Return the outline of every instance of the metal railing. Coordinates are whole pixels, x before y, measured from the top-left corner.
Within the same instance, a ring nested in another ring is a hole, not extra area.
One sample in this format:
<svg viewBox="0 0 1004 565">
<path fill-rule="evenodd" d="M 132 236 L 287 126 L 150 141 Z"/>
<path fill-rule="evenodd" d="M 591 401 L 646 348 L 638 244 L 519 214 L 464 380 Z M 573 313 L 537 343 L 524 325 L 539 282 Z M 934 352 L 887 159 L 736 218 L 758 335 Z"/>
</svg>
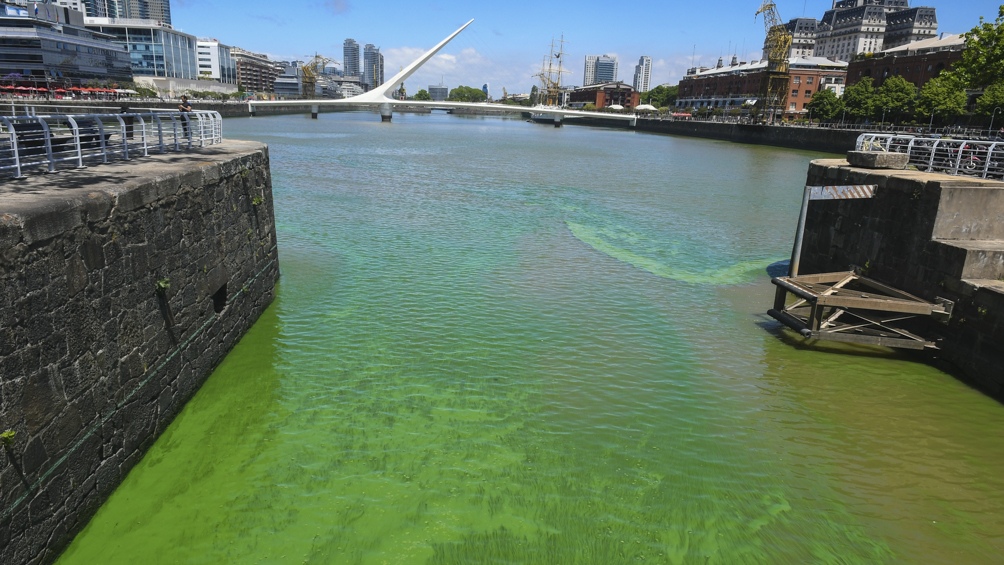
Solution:
<svg viewBox="0 0 1004 565">
<path fill-rule="evenodd" d="M 44 167 L 46 173 L 55 173 L 58 166 L 86 167 L 85 163 L 107 163 L 112 159 L 128 160 L 135 157 L 147 156 L 152 152 L 162 153 L 222 143 L 222 117 L 215 111 L 169 112 L 156 111 L 100 114 L 0 116 L 0 174 L 8 174 L 15 178 L 23 178 L 25 168 Z"/>
<path fill-rule="evenodd" d="M 904 153 L 909 156 L 908 164 L 922 171 L 946 173 L 952 175 L 966 175 L 999 180 L 1004 179 L 1004 141 L 994 141 L 929 137 L 876 133 L 865 133 L 858 137 L 856 147 L 857 151 L 880 151 Z"/>
</svg>

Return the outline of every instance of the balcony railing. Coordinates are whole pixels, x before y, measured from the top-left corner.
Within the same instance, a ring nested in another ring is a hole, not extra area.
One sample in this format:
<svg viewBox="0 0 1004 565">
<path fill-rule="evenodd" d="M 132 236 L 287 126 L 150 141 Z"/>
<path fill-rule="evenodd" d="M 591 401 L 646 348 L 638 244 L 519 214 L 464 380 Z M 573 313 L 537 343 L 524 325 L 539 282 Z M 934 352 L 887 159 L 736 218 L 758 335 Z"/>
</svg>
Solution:
<svg viewBox="0 0 1004 565">
<path fill-rule="evenodd" d="M 922 171 L 946 173 L 952 175 L 968 175 L 983 178 L 1000 180 L 1004 179 L 1004 141 L 971 140 L 876 133 L 865 133 L 858 137 L 856 147 L 857 151 L 881 151 L 905 153 L 909 156 L 909 164 Z"/>
<path fill-rule="evenodd" d="M 222 143 L 222 116 L 214 111 L 170 112 L 149 112 L 66 115 L 59 114 L 35 116 L 0 116 L 0 175 L 9 175 L 14 178 L 23 178 L 26 169 L 42 169 L 48 173 L 56 173 L 58 168 L 82 168 L 92 164 L 107 163 L 113 159 L 127 160 L 147 156 L 152 152 L 163 153 Z"/>
</svg>

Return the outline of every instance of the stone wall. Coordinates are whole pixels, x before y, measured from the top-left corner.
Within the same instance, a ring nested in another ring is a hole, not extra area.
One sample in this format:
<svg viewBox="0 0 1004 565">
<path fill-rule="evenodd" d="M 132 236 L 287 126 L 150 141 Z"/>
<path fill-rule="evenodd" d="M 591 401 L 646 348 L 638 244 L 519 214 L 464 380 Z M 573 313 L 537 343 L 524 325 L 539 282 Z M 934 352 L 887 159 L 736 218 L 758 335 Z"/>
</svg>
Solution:
<svg viewBox="0 0 1004 565">
<path fill-rule="evenodd" d="M 16 435 L 0 456 L 0 563 L 45 563 L 55 559 L 272 300 L 279 272 L 267 147 L 256 143 L 227 141 L 222 145 L 55 174 L 0 181 L 0 431 L 12 430 Z"/>
<path fill-rule="evenodd" d="M 857 138 L 863 131 L 814 127 L 776 126 L 679 120 L 638 119 L 636 130 L 641 131 L 723 140 L 742 143 L 757 144 L 816 151 L 841 154 L 854 149 Z"/>
<path fill-rule="evenodd" d="M 924 327 L 929 336 L 941 339 L 938 359 L 947 362 L 960 376 L 996 397 L 1004 399 L 1004 243 L 1004 183 L 973 178 L 912 171 L 870 170 L 850 167 L 844 160 L 819 160 L 809 166 L 807 185 L 839 185 L 872 184 L 879 186 L 873 199 L 811 201 L 808 210 L 800 273 L 844 271 L 857 266 L 865 275 L 930 301 L 942 296 L 956 303 L 948 325 L 931 322 Z"/>
</svg>

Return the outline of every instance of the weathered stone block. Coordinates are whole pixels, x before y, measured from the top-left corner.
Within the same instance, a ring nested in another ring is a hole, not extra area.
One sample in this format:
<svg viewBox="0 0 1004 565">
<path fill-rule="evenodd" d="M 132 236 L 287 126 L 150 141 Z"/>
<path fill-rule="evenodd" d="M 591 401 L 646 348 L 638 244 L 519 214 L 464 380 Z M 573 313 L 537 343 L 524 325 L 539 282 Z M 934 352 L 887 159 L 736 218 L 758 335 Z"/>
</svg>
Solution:
<svg viewBox="0 0 1004 565">
<path fill-rule="evenodd" d="M 849 151 L 846 156 L 850 166 L 868 169 L 890 169 L 901 170 L 906 168 L 909 158 L 907 154 L 903 153 L 878 152 L 864 151 Z M 852 184 L 865 184 L 862 182 L 852 182 Z M 860 172 L 856 175 L 860 180 Z"/>
</svg>

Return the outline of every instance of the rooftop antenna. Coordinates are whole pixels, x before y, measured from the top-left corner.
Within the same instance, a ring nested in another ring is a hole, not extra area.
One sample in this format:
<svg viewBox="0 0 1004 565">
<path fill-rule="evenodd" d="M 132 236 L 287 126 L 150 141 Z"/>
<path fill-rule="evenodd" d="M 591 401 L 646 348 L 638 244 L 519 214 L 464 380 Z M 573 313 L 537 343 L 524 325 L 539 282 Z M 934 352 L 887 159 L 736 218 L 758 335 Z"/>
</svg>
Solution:
<svg viewBox="0 0 1004 565">
<path fill-rule="evenodd" d="M 692 63 L 691 67 L 694 67 L 695 65 L 696 53 L 696 44 L 694 44 L 693 48 L 692 59 Z"/>
</svg>

